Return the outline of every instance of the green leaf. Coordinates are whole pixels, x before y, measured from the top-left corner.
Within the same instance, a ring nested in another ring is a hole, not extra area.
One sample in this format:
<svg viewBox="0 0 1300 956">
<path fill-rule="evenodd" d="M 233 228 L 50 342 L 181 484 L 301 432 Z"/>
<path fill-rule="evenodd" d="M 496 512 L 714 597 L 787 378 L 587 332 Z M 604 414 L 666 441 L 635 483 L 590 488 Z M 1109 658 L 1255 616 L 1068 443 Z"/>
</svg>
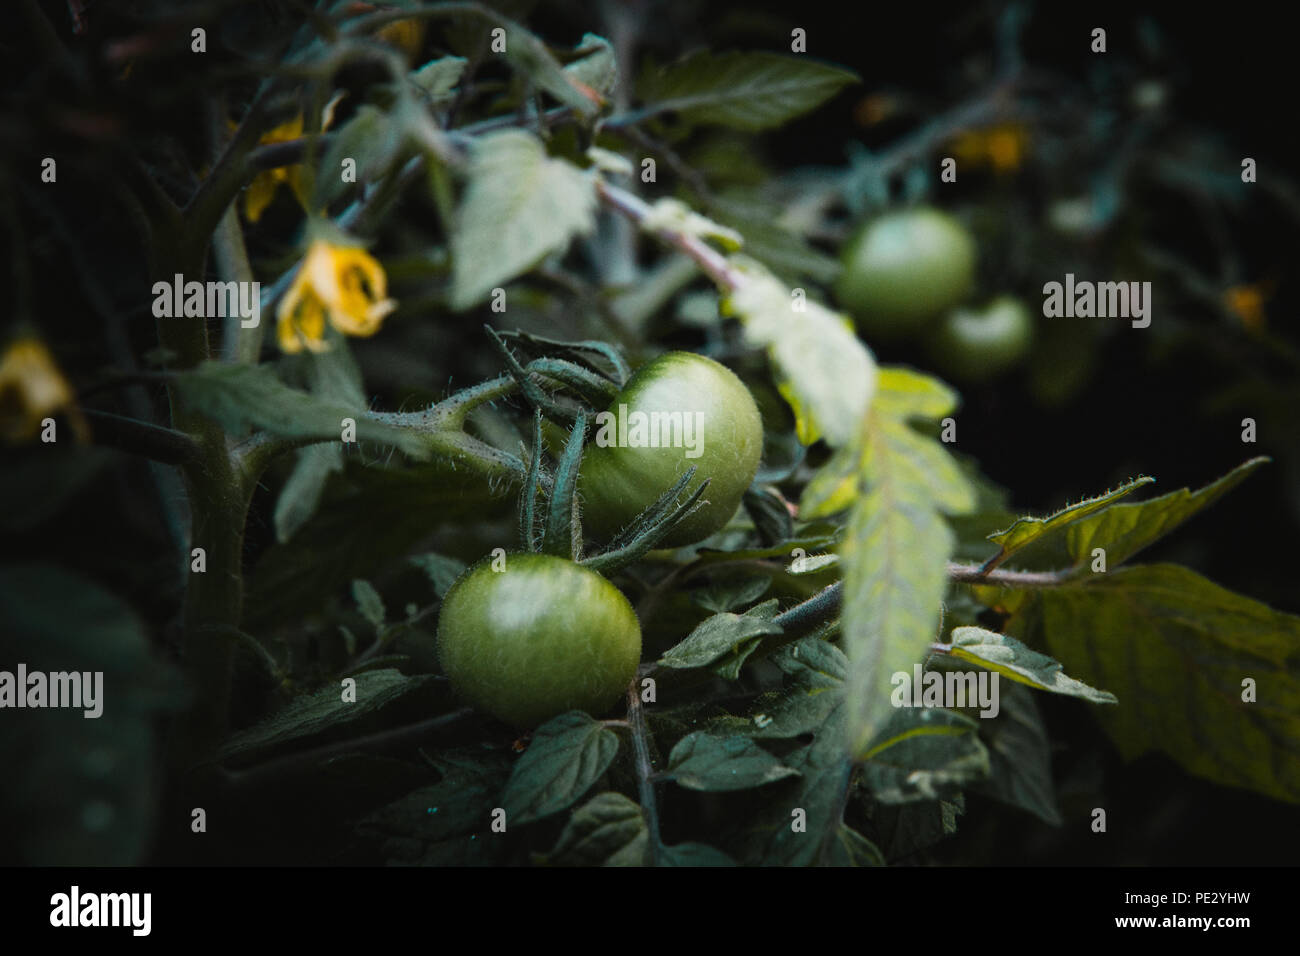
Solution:
<svg viewBox="0 0 1300 956">
<path fill-rule="evenodd" d="M 466 569 L 466 564 L 458 559 L 430 552 L 424 554 L 409 556 L 409 563 L 423 570 L 433 586 L 435 594 L 440 598 L 444 597 L 452 585 Z"/>
<path fill-rule="evenodd" d="M 989 540 L 1000 546 L 999 559 L 1004 559 L 1022 549 L 1064 529 L 1074 522 L 1108 508 L 1117 501 L 1155 480 L 1149 477 L 1139 477 L 1101 495 L 1068 506 L 1046 518 L 1023 517 L 1018 519 L 1011 527 L 989 536 Z"/>
<path fill-rule="evenodd" d="M 466 191 L 459 208 L 452 243 L 454 260 L 451 305 L 460 311 L 478 303 L 494 289 L 531 268 L 547 254 L 565 248 L 574 236 L 589 233 L 594 227 L 595 192 L 590 176 L 566 161 L 547 157 L 542 141 L 530 134 L 516 129 L 483 136 L 474 146 Z"/>
<path fill-rule="evenodd" d="M 978 627 L 957 627 L 952 632 L 952 649 L 948 652 L 952 657 L 969 661 L 1005 676 L 1012 680 L 1044 691 L 1077 697 L 1096 703 L 1117 704 L 1117 698 L 1111 693 L 1093 688 L 1064 674 L 1060 663 L 1048 656 L 1033 650 L 1014 638 Z"/>
<path fill-rule="evenodd" d="M 716 613 L 725 613 L 753 602 L 763 595 L 771 585 L 771 578 L 755 577 L 736 583 L 714 585 L 701 591 L 694 592 L 692 596 L 695 603 L 707 610 Z"/>
<path fill-rule="evenodd" d="M 587 32 L 573 52 L 581 58 L 565 66 L 563 71 L 572 80 L 578 81 L 604 97 L 608 97 L 613 93 L 618 81 L 618 66 L 612 44 L 605 38 L 593 33 Z"/>
<path fill-rule="evenodd" d="M 855 73 L 802 57 L 783 56 L 765 52 L 730 52 L 721 54 L 703 53 L 691 55 L 670 65 L 645 80 L 640 91 L 651 115 L 674 110 L 683 120 L 700 123 L 712 123 L 745 130 L 759 130 L 778 126 L 801 114 L 814 109 L 846 85 L 860 81 Z"/>
<path fill-rule="evenodd" d="M 959 513 L 973 507 L 974 493 L 964 474 L 939 443 L 915 434 L 902 420 L 874 412 L 870 416 L 864 459 L 864 490 L 851 512 L 848 533 L 840 548 L 846 590 L 842 617 L 845 648 L 851 663 L 848 693 L 855 706 L 850 721 L 852 743 L 860 748 L 874 738 L 891 716 L 890 691 L 892 674 L 910 670 L 923 657 L 939 626 L 941 602 L 947 589 L 947 565 L 956 539 L 940 512 Z"/>
<path fill-rule="evenodd" d="M 445 99 L 450 99 L 452 91 L 460 80 L 468 61 L 464 57 L 448 56 L 430 61 L 409 74 L 410 79 L 422 92 L 426 97 L 435 103 Z"/>
<path fill-rule="evenodd" d="M 1050 825 L 1062 826 L 1052 779 L 1050 743 L 1033 694 L 1022 686 L 1008 685 L 1000 690 L 1000 709 L 997 718 L 980 721 L 981 738 L 989 752 L 990 774 L 987 780 L 973 785 L 972 789 L 1008 804 L 1026 809 Z"/>
<path fill-rule="evenodd" d="M 599 110 L 600 102 L 596 91 L 584 89 L 580 71 L 567 72 L 559 63 L 542 40 L 522 25 L 493 12 L 491 17 L 506 29 L 504 57 L 512 68 L 524 75 L 540 88 L 553 96 L 562 103 L 571 107 L 582 116 L 592 116 Z M 579 48 L 587 45 L 587 34 Z"/>
<path fill-rule="evenodd" d="M 1108 566 L 1113 567 L 1126 560 L 1156 540 L 1168 534 L 1192 516 L 1208 507 L 1243 481 L 1259 467 L 1270 460 L 1266 457 L 1256 457 L 1245 462 L 1218 480 L 1195 492 L 1184 488 L 1148 501 L 1116 505 L 1086 519 L 1073 522 L 1066 531 L 1066 543 L 1070 556 L 1080 563 L 1090 560 L 1095 547 L 1105 548 Z"/>
<path fill-rule="evenodd" d="M 356 702 L 344 702 L 341 682 L 332 682 L 312 693 L 297 697 L 278 712 L 256 725 L 233 736 L 219 751 L 217 761 L 238 764 L 268 758 L 289 750 L 306 748 L 362 735 L 383 726 L 428 717 L 427 707 L 434 699 L 436 681 L 427 675 L 407 676 L 392 668 L 356 675 Z"/>
<path fill-rule="evenodd" d="M 807 419 L 800 428 L 801 440 L 821 436 L 835 448 L 849 444 L 858 434 L 876 388 L 877 367 L 871 351 L 857 338 L 848 319 L 809 299 L 798 299 L 759 264 L 735 256 L 731 263 L 747 277 L 724 303 L 724 310 L 740 319 L 747 343 L 766 350 L 783 384 L 782 390 L 797 413 Z"/>
<path fill-rule="evenodd" d="M 768 836 L 762 847 L 761 863 L 767 865 L 808 866 L 830 862 L 835 856 L 834 841 L 839 838 L 847 792 L 851 784 L 852 764 L 846 755 L 845 738 L 846 707 L 841 706 L 832 711 L 812 742 L 786 758 L 786 765 L 802 775 L 780 799 L 772 799 L 765 817 Z"/>
<path fill-rule="evenodd" d="M 606 771 L 618 752 L 619 742 L 615 733 L 583 712 L 572 711 L 554 718 L 538 728 L 528 748 L 515 766 L 501 799 L 509 822 L 515 824 L 527 823 L 566 809 L 583 796 Z"/>
<path fill-rule="evenodd" d="M 351 119 L 333 134 L 329 146 L 320 162 L 319 172 L 315 178 L 312 201 L 314 208 L 323 208 L 355 186 L 345 183 L 342 177 L 343 161 L 348 158 L 355 162 L 355 184 L 360 185 L 377 180 L 391 165 L 404 141 L 404 134 L 400 124 L 394 122 L 389 114 L 371 105 L 361 105 Z"/>
<path fill-rule="evenodd" d="M 662 848 L 659 855 L 660 865 L 667 867 L 735 867 L 737 862 L 722 851 L 706 844 L 695 842 L 689 842 Z"/>
<path fill-rule="evenodd" d="M 876 845 L 846 824 L 841 824 L 830 850 L 829 864 L 835 866 L 885 866 L 886 862 L 884 856 Z"/>
<path fill-rule="evenodd" d="M 884 416 L 902 421 L 921 419 L 928 421 L 937 421 L 949 414 L 958 406 L 958 395 L 944 383 L 932 377 L 905 367 L 892 366 L 881 368 L 880 373 L 875 407 Z"/>
<path fill-rule="evenodd" d="M 849 669 L 847 660 L 840 650 L 828 642 L 816 637 L 806 637 L 771 656 L 771 661 L 791 676 L 791 685 L 774 699 L 757 707 L 751 718 L 755 727 L 750 736 L 757 738 L 789 738 L 821 729 L 843 700 L 843 685 Z"/>
<path fill-rule="evenodd" d="M 16 686 L 18 664 L 47 677 L 46 694 L 54 693 L 54 674 L 80 674 L 81 706 L 11 709 L 12 700 L 1 713 L 0 764 L 6 770 L 0 791 L 0 813 L 5 821 L 5 862 L 41 866 L 128 866 L 142 863 L 154 832 L 159 759 L 154 727 L 162 711 L 176 710 L 185 697 L 180 679 L 151 656 L 144 624 L 129 606 L 85 577 L 47 564 L 0 566 L 0 618 L 4 623 L 4 654 L 0 667 Z M 10 688 L 28 695 L 30 684 Z"/>
<path fill-rule="evenodd" d="M 763 636 L 782 633 L 782 628 L 773 622 L 779 602 L 776 598 L 755 606 L 739 616 L 730 612 L 716 614 L 702 622 L 682 641 L 666 652 L 658 662 L 661 666 L 683 669 L 707 666 L 729 655 L 747 655 L 755 649 Z"/>
<path fill-rule="evenodd" d="M 413 457 L 427 459 L 430 451 L 416 432 L 370 419 L 365 406 L 315 396 L 289 387 L 279 380 L 270 366 L 252 366 L 209 361 L 175 376 L 176 387 L 187 406 L 215 420 L 236 437 L 251 428 L 260 428 L 279 436 L 337 442 L 341 440 L 343 418 L 355 420 L 357 439 L 395 446 Z"/>
<path fill-rule="evenodd" d="M 964 795 L 958 794 L 950 800 L 920 801 L 903 804 L 885 804 L 869 800 L 869 810 L 871 821 L 871 833 L 889 861 L 904 860 L 956 833 L 958 816 L 965 812 Z"/>
<path fill-rule="evenodd" d="M 878 801 L 889 803 L 939 799 L 989 776 L 990 769 L 989 755 L 976 733 L 977 723 L 963 715 L 941 708 L 899 707 L 878 741 L 865 756 L 863 780 Z"/>
<path fill-rule="evenodd" d="M 722 792 L 748 789 L 798 774 L 745 736 L 719 737 L 696 731 L 685 737 L 672 749 L 666 773 L 680 785 L 689 789 L 710 792 Z"/>
<path fill-rule="evenodd" d="M 287 542 L 314 514 L 331 474 L 343 470 L 342 444 L 330 442 L 299 449 L 295 466 L 277 498 L 274 519 L 277 541 Z M 330 335 L 330 351 L 323 353 L 307 353 L 295 359 L 304 366 L 310 391 L 322 399 L 340 401 L 358 409 L 366 404 L 360 370 L 353 358 L 346 339 L 341 335 Z"/>
<path fill-rule="evenodd" d="M 436 760 L 443 774 L 438 783 L 417 789 L 369 813 L 357 823 L 357 834 L 363 841 L 375 845 L 386 862 L 399 865 L 460 865 L 494 862 L 505 842 L 490 832 L 490 813 L 510 770 L 506 756 L 476 748 L 465 754 L 456 751 L 445 752 Z"/>
<path fill-rule="evenodd" d="M 1164 564 L 1126 568 L 1089 578 L 1086 584 L 1044 590 L 1037 595 L 1047 649 L 1083 680 L 1112 688 L 1122 704 L 1095 713 L 1125 759 L 1153 750 L 1164 751 L 1191 773 L 1227 785 L 1245 787 L 1289 802 L 1300 802 L 1300 619 L 1219 587 L 1184 567 Z M 1243 702 L 1243 683 L 1248 677 L 1256 683 L 1257 702 Z"/>
<path fill-rule="evenodd" d="M 641 808 L 622 794 L 614 792 L 604 792 L 593 798 L 572 814 L 549 857 L 549 862 L 559 865 L 584 866 L 640 866 L 645 864 L 649 841 L 649 834 Z"/>
<path fill-rule="evenodd" d="M 640 224 L 641 230 L 653 233 L 664 231 L 717 241 L 726 251 L 735 251 L 742 246 L 743 240 L 740 234 L 697 213 L 682 201 L 666 196 L 653 204 Z"/>
<path fill-rule="evenodd" d="M 378 632 L 383 629 L 386 619 L 386 611 L 382 598 L 371 584 L 363 579 L 354 579 L 351 589 L 353 598 L 356 603 L 361 614 L 372 626 Z"/>
</svg>

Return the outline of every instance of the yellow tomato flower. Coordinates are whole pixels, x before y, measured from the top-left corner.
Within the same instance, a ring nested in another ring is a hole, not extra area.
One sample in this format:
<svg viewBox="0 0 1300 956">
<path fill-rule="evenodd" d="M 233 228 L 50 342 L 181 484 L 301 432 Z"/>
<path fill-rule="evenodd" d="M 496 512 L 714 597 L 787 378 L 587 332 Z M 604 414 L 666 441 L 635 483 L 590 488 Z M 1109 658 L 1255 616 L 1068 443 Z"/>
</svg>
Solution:
<svg viewBox="0 0 1300 956">
<path fill-rule="evenodd" d="M 396 301 L 386 298 L 386 276 L 380 264 L 362 248 L 337 244 L 317 239 L 310 246 L 291 287 L 282 300 L 277 311 L 278 336 L 282 350 L 295 353 L 305 347 L 313 351 L 323 351 L 328 347 L 324 340 L 325 321 L 344 334 L 362 337 L 373 335 L 380 328 L 382 321 L 396 306 Z"/>
<path fill-rule="evenodd" d="M 263 171 L 257 174 L 249 184 L 244 197 L 245 215 L 250 222 L 256 223 L 272 201 L 281 184 L 287 183 L 306 209 L 307 203 L 301 177 L 301 164 L 296 164 Z M 303 136 L 304 117 L 300 114 L 293 119 L 265 133 L 258 142 L 262 145 L 293 140 Z"/>
<path fill-rule="evenodd" d="M 1263 289 L 1257 285 L 1239 285 L 1229 288 L 1224 294 L 1224 303 L 1227 309 L 1237 317 L 1245 328 L 1252 332 L 1262 331 L 1265 324 L 1264 302 L 1266 297 Z"/>
<path fill-rule="evenodd" d="M 30 336 L 14 340 L 0 357 L 0 437 L 11 443 L 29 441 L 39 434 L 43 419 L 65 411 L 74 432 L 82 440 L 88 439 L 88 427 L 76 406 L 73 388 L 59 369 L 52 355 L 40 341 Z"/>
<path fill-rule="evenodd" d="M 1024 127 L 1016 124 L 1006 124 L 963 132 L 952 141 L 953 153 L 960 163 L 976 166 L 987 166 L 999 173 L 1015 172 L 1021 165 L 1028 143 L 1028 133 Z"/>
</svg>

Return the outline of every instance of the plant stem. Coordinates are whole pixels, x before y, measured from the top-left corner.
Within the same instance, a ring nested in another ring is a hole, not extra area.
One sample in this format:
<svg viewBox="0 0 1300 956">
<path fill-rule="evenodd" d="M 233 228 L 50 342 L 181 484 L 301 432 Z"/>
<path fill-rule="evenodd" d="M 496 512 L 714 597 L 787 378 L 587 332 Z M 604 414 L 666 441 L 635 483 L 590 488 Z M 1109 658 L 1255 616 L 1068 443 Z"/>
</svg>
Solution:
<svg viewBox="0 0 1300 956">
<path fill-rule="evenodd" d="M 658 866 L 661 848 L 659 818 L 653 779 L 654 773 L 649 750 L 649 734 L 641 701 L 637 682 L 634 678 L 628 689 L 628 720 L 631 727 L 635 756 L 639 798 L 646 821 L 649 838 L 649 861 L 652 866 Z"/>
</svg>

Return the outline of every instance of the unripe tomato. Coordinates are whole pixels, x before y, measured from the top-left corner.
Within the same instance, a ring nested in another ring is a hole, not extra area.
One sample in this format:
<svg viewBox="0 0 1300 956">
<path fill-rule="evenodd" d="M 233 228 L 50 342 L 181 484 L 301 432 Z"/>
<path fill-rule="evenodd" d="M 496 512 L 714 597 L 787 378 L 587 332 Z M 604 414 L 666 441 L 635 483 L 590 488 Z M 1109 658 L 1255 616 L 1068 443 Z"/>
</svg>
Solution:
<svg viewBox="0 0 1300 956">
<path fill-rule="evenodd" d="M 1018 298 L 1005 295 L 996 298 L 983 309 L 959 308 L 946 315 L 934 331 L 928 346 L 939 370 L 956 379 L 974 383 L 991 379 L 1016 364 L 1027 353 L 1033 334 L 1033 319 L 1027 307 Z"/>
<path fill-rule="evenodd" d="M 642 647 L 639 621 L 626 597 L 600 574 L 560 557 L 537 554 L 507 554 L 501 571 L 485 560 L 468 569 L 450 588 L 441 607 L 437 638 L 439 660 L 454 690 L 479 709 L 517 727 L 530 728 L 573 708 L 600 715 L 613 705 L 635 675 Z"/>
<path fill-rule="evenodd" d="M 735 512 L 744 493 L 754 478 L 762 452 L 763 430 L 760 414 L 748 389 L 733 372 L 711 359 L 689 352 L 671 352 L 642 365 L 597 420 L 581 464 L 579 484 L 584 525 L 593 535 L 607 540 L 629 524 L 693 465 L 698 471 L 683 496 L 710 478 L 703 505 L 661 541 L 663 547 L 676 547 L 699 541 L 722 528 Z M 646 423 L 639 433 L 635 430 L 637 422 Z"/>
<path fill-rule="evenodd" d="M 867 338 L 891 339 L 901 337 L 962 300 L 973 286 L 976 264 L 976 247 L 972 236 L 960 222 L 947 214 L 930 207 L 887 213 L 864 225 L 842 250 L 843 269 L 835 290 L 840 304 L 857 316 L 859 328 Z"/>
</svg>

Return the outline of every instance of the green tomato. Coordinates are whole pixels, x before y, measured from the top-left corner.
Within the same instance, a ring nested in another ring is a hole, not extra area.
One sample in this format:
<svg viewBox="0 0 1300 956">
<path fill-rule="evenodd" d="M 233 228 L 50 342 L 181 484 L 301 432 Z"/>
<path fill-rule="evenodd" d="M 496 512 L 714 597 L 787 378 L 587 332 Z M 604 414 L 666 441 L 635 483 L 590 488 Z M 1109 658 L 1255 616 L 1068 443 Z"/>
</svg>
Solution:
<svg viewBox="0 0 1300 956">
<path fill-rule="evenodd" d="M 639 621 L 626 597 L 600 574 L 560 557 L 537 554 L 507 554 L 502 570 L 493 570 L 492 561 L 481 562 L 468 569 L 450 588 L 441 607 L 437 638 L 439 660 L 454 690 L 475 707 L 503 721 L 522 728 L 531 728 L 573 708 L 600 715 L 613 705 L 635 675 L 642 650 Z"/>
<path fill-rule="evenodd" d="M 709 478 L 703 505 L 662 540 L 661 547 L 676 547 L 700 541 L 722 528 L 735 512 L 746 489 L 752 484 L 762 452 L 763 430 L 760 414 L 748 389 L 735 374 L 714 360 L 689 352 L 671 352 L 641 366 L 604 412 L 599 413 L 580 468 L 579 487 L 584 525 L 595 537 L 608 540 L 638 517 L 694 465 L 697 474 L 683 496 Z"/>
<path fill-rule="evenodd" d="M 929 349 L 939 369 L 953 378 L 973 383 L 987 381 L 1015 365 L 1027 352 L 1033 336 L 1033 319 L 1027 307 L 1015 297 L 1004 295 L 996 298 L 983 309 L 959 308 L 946 315 L 936 329 L 929 343 Z"/>
<path fill-rule="evenodd" d="M 959 221 L 936 209 L 922 208 L 888 213 L 864 225 L 846 245 L 842 256 L 843 268 L 835 290 L 839 303 L 858 317 L 860 330 L 869 338 L 897 339 L 924 325 L 931 318 L 959 303 L 972 289 L 976 266 L 976 245 L 971 235 Z"/>
</svg>

